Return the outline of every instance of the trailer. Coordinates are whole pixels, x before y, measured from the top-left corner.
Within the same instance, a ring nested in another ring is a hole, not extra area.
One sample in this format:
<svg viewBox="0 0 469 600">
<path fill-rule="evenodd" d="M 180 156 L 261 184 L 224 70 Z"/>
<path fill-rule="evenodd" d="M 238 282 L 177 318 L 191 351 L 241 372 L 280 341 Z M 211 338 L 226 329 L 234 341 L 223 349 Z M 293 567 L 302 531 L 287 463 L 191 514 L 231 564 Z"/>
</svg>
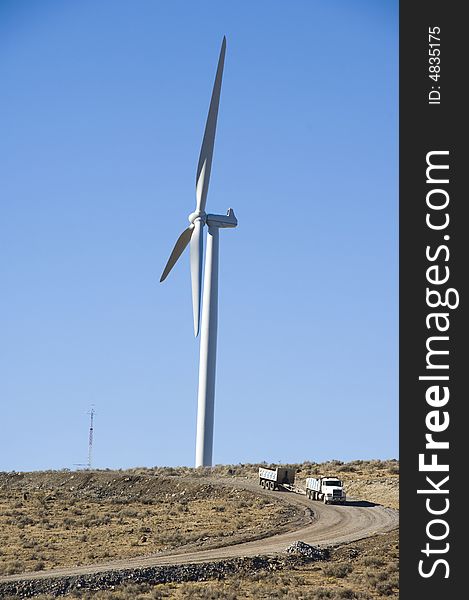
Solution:
<svg viewBox="0 0 469 600">
<path fill-rule="evenodd" d="M 292 488 L 295 480 L 296 469 L 292 468 L 278 467 L 274 469 L 266 468 L 259 468 L 259 483 L 263 488 L 271 490 L 288 489 Z"/>
<path fill-rule="evenodd" d="M 344 504 L 346 501 L 346 494 L 341 481 L 335 477 L 322 477 L 318 478 L 306 478 L 306 496 L 312 500 L 322 500 L 325 504 L 332 503 L 339 503 Z"/>
</svg>

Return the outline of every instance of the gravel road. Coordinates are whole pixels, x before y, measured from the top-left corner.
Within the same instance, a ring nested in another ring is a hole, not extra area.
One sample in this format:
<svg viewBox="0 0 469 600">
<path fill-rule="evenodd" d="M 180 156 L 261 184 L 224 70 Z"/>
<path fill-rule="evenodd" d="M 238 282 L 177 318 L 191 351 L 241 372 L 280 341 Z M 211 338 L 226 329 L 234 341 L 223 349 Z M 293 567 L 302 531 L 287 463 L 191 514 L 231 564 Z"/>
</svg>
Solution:
<svg viewBox="0 0 469 600">
<path fill-rule="evenodd" d="M 278 492 L 264 490 L 255 482 L 250 480 L 216 477 L 204 478 L 204 483 L 230 486 L 239 489 L 246 489 L 264 496 L 273 496 L 282 501 L 296 506 L 303 516 L 293 523 L 291 531 L 252 541 L 210 549 L 167 553 L 127 559 L 113 560 L 105 563 L 75 567 L 57 568 L 46 571 L 18 574 L 0 577 L 0 583 L 33 579 L 64 577 L 109 571 L 114 570 L 167 565 L 208 562 L 227 558 L 260 555 L 268 555 L 284 552 L 286 547 L 292 543 L 299 540 L 315 546 L 333 546 L 390 531 L 398 526 L 399 519 L 398 511 L 363 501 L 348 501 L 346 505 L 325 505 L 321 502 L 308 500 L 305 495 L 286 491 Z"/>
</svg>

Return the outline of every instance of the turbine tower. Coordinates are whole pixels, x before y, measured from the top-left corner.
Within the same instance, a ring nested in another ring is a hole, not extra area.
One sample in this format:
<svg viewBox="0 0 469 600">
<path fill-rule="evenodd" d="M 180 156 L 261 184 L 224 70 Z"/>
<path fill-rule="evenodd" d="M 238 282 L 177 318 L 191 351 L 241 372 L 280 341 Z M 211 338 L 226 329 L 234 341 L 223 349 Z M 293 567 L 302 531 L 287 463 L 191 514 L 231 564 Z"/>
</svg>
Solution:
<svg viewBox="0 0 469 600">
<path fill-rule="evenodd" d="M 189 215 L 190 226 L 179 236 L 159 281 L 164 281 L 186 247 L 190 244 L 190 269 L 191 273 L 194 333 L 197 338 L 200 329 L 200 347 L 196 450 L 195 467 L 212 465 L 215 383 L 218 307 L 219 228 L 233 228 L 237 226 L 237 220 L 232 209 L 228 209 L 226 215 L 207 214 L 205 210 L 211 170 L 223 71 L 226 46 L 225 36 L 222 43 L 218 64 L 196 175 L 196 210 Z M 203 287 L 203 303 L 201 325 L 200 321 L 202 285 L 202 266 L 204 246 L 203 241 L 203 229 L 206 224 L 208 228 Z"/>
</svg>

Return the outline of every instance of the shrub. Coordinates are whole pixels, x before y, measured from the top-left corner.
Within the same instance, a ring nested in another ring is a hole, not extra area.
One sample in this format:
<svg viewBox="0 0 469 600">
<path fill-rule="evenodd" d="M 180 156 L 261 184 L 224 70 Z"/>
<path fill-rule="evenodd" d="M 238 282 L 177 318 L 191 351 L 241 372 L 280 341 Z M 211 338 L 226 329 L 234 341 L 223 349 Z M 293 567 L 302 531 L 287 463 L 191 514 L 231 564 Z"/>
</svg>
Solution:
<svg viewBox="0 0 469 600">
<path fill-rule="evenodd" d="M 393 579 L 385 582 L 379 582 L 376 586 L 376 591 L 380 593 L 381 595 L 385 596 L 389 596 L 394 594 L 395 589 L 399 588 L 398 587 L 398 581 Z"/>
<path fill-rule="evenodd" d="M 373 556 L 366 556 L 368 557 L 364 557 L 363 562 L 365 566 L 371 566 L 380 567 L 384 564 L 383 560 Z"/>
<path fill-rule="evenodd" d="M 332 564 L 323 566 L 323 571 L 326 576 L 334 577 L 339 578 L 343 578 L 347 576 L 353 569 L 351 565 L 347 563 L 340 563 L 336 564 Z"/>
</svg>

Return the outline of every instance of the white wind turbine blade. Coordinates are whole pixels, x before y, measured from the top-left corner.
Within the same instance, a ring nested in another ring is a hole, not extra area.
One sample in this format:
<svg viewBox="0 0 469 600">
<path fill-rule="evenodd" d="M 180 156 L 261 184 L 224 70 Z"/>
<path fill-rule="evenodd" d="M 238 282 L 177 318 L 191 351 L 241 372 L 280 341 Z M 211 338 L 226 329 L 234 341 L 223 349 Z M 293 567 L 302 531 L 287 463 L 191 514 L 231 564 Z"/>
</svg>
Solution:
<svg viewBox="0 0 469 600">
<path fill-rule="evenodd" d="M 191 224 L 179 237 L 174 247 L 163 272 L 160 279 L 160 282 L 163 282 L 174 266 L 182 253 L 189 243 L 191 239 L 194 230 L 194 226 Z"/>
<path fill-rule="evenodd" d="M 212 95 L 207 120 L 197 169 L 196 184 L 197 211 L 203 212 L 205 209 L 211 170 L 216 129 L 223 71 L 226 47 L 226 38 L 224 37 L 222 43 Z"/>
<path fill-rule="evenodd" d="M 194 223 L 193 233 L 190 242 L 190 265 L 192 289 L 193 316 L 194 322 L 194 334 L 197 338 L 199 331 L 201 297 L 202 283 L 202 269 L 203 247 L 203 222 L 198 218 Z"/>
</svg>

